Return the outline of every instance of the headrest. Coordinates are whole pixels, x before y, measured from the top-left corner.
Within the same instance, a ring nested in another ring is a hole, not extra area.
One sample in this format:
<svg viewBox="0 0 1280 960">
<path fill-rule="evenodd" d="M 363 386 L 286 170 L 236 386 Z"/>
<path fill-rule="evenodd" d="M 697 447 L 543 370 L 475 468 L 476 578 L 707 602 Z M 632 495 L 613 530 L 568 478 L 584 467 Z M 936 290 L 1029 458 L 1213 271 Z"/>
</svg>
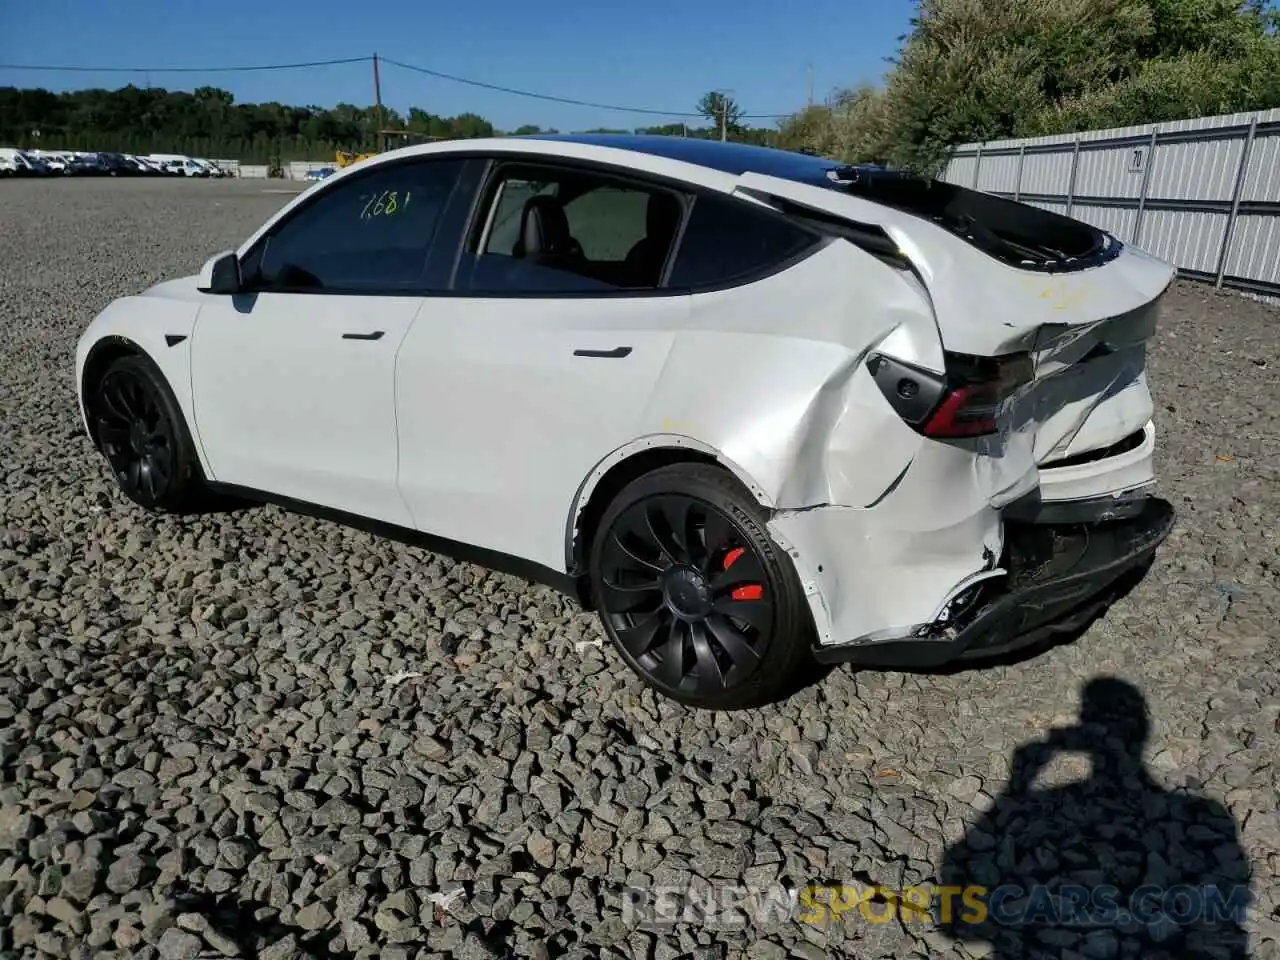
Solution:
<svg viewBox="0 0 1280 960">
<path fill-rule="evenodd" d="M 678 200 L 670 194 L 659 192 L 650 195 L 646 209 L 646 232 L 648 237 L 655 238 L 673 235 L 680 221 L 680 205 Z"/>
<path fill-rule="evenodd" d="M 518 256 L 532 256 L 550 253 L 568 252 L 573 244 L 566 215 L 558 200 L 551 196 L 542 195 L 530 198 L 525 204 L 522 213 L 520 241 L 515 252 Z"/>
</svg>

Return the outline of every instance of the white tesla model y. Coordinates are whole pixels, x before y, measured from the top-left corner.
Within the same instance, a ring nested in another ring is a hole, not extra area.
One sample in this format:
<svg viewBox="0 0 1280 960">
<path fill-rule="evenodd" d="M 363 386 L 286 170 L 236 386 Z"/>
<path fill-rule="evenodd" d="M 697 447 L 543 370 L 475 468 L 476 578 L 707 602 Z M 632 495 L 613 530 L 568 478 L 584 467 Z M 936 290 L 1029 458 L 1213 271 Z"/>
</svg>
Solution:
<svg viewBox="0 0 1280 960">
<path fill-rule="evenodd" d="M 687 704 L 723 709 L 775 698 L 811 661 L 923 666 L 1009 649 L 1079 625 L 1149 564 L 1174 515 L 1152 492 L 1154 433 L 1144 354 L 1173 268 L 1080 221 L 957 186 L 765 148 L 678 138 L 589 135 L 454 141 L 397 150 L 339 172 L 299 195 L 237 249 L 211 257 L 198 276 L 172 280 L 107 306 L 82 336 L 75 373 L 85 425 L 128 497 L 149 509 L 180 510 L 209 488 L 328 516 L 560 587 L 594 610 L 625 661 L 659 692 Z"/>
</svg>

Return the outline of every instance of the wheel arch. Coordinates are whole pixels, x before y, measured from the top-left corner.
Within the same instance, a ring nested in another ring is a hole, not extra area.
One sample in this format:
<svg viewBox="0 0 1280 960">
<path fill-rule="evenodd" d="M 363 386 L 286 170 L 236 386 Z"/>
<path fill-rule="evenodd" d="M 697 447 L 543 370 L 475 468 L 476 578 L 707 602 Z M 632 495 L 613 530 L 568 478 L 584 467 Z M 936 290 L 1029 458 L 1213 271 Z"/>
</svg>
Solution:
<svg viewBox="0 0 1280 960">
<path fill-rule="evenodd" d="M 81 413 L 87 433 L 94 445 L 98 443 L 88 402 L 92 387 L 115 360 L 125 356 L 137 356 L 149 362 L 164 376 L 158 365 L 142 346 L 130 338 L 117 334 L 110 334 L 99 339 L 87 350 L 80 374 L 79 393 Z"/>
<path fill-rule="evenodd" d="M 91 443 L 98 449 L 98 442 L 88 404 L 91 387 L 115 360 L 127 356 L 137 357 L 150 366 L 159 380 L 166 386 L 174 400 L 177 414 L 182 419 L 182 427 L 190 438 L 201 475 L 206 480 L 214 479 L 199 436 L 192 419 L 193 411 L 186 410 L 182 393 L 175 388 L 172 378 L 147 348 L 131 337 L 113 332 L 98 338 L 85 352 L 79 375 L 79 398 L 82 420 Z"/>
<path fill-rule="evenodd" d="M 566 569 L 579 583 L 579 600 L 590 609 L 592 605 L 586 574 L 589 549 L 596 527 L 608 504 L 626 485 L 643 475 L 661 467 L 682 463 L 704 463 L 721 467 L 736 478 L 755 499 L 768 509 L 774 508 L 773 499 L 766 490 L 740 466 L 709 445 L 688 436 L 665 434 L 642 437 L 614 451 L 599 462 L 582 482 L 576 494 L 567 520 L 565 537 Z"/>
</svg>

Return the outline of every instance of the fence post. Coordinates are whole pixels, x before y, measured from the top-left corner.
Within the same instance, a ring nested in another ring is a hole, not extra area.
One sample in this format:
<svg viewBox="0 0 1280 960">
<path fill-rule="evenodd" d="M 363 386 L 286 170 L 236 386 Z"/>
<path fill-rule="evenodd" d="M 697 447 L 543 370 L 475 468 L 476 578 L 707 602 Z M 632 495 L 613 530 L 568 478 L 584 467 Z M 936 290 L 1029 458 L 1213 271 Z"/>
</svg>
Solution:
<svg viewBox="0 0 1280 960">
<path fill-rule="evenodd" d="M 1232 196 L 1231 210 L 1225 227 L 1216 270 L 1215 287 L 1222 288 L 1232 237 L 1237 219 L 1243 191 L 1244 182 L 1247 175 L 1251 151 L 1255 139 L 1258 120 L 1256 112 L 1250 123 L 1243 146 Z"/>
<path fill-rule="evenodd" d="M 1014 200 L 1019 202 L 1020 198 L 1026 150 L 1026 144 L 1020 144 L 1014 195 Z"/>
<path fill-rule="evenodd" d="M 1074 140 L 1072 159 L 1066 198 L 1066 215 L 1070 217 L 1073 211 L 1075 187 L 1076 188 L 1078 163 L 1080 151 L 1080 137 L 1077 135 Z"/>
<path fill-rule="evenodd" d="M 972 186 L 973 189 L 978 189 L 980 167 L 982 158 L 983 148 L 983 144 L 979 142 L 976 154 Z"/>
<path fill-rule="evenodd" d="M 1150 136 L 1145 166 L 1131 242 L 1136 247 L 1139 243 L 1149 184 L 1153 165 L 1158 134 L 1158 129 L 1153 129 Z"/>
</svg>

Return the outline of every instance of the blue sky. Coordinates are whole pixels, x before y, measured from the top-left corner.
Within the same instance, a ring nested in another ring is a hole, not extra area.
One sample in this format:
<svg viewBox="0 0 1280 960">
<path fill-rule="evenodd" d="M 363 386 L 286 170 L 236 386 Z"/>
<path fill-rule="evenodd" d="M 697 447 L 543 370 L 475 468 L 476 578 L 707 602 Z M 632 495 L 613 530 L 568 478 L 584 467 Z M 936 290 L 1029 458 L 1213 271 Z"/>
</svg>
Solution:
<svg viewBox="0 0 1280 960">
<path fill-rule="evenodd" d="M 417 0 L 294 0 L 285 3 L 208 0 L 19 0 L 0 3 L 0 64 L 135 67 L 190 67 L 284 63 L 378 55 L 489 83 L 594 102 L 691 112 L 704 92 L 727 87 L 748 113 L 784 113 L 804 106 L 807 64 L 812 63 L 816 99 L 838 86 L 880 80 L 915 7 L 909 0 L 807 0 L 791 6 L 780 0 L 643 0 L 639 3 L 587 3 L 580 0 L 436 2 Z M 0 86 L 40 86 L 56 90 L 136 84 L 188 89 L 209 83 L 230 90 L 238 101 L 274 100 L 294 104 L 372 103 L 371 66 L 362 63 L 266 73 L 182 74 L 44 73 L 0 68 Z M 569 131 L 601 126 L 626 128 L 663 122 L 662 118 L 556 104 L 470 87 L 385 65 L 382 71 L 383 102 L 402 111 L 413 105 L 437 114 L 479 113 L 506 130 L 528 122 Z"/>
</svg>

